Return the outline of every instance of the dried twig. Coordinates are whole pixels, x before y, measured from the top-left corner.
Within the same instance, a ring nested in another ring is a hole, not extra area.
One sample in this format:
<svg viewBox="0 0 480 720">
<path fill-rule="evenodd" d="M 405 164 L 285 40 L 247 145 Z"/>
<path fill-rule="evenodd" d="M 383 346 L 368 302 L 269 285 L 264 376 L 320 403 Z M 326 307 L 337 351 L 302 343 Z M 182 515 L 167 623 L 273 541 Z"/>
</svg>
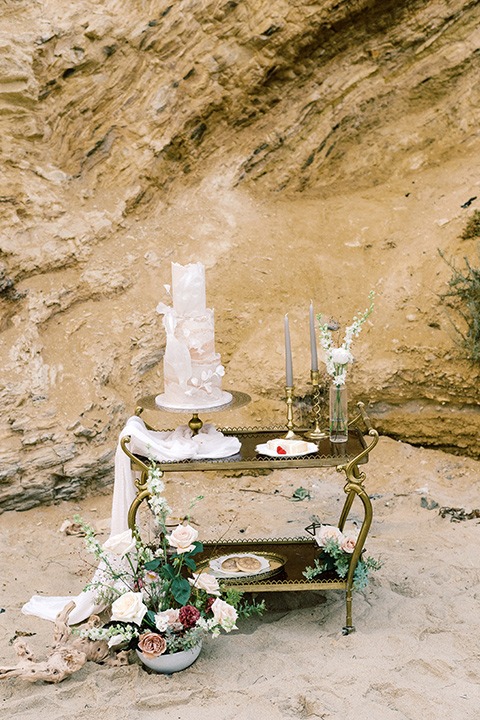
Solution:
<svg viewBox="0 0 480 720">
<path fill-rule="evenodd" d="M 246 488 L 239 488 L 240 491 L 261 494 L 270 496 L 281 497 L 291 500 L 291 497 L 281 493 L 277 492 L 272 492 L 274 493 L 264 491 L 262 490 L 258 490 Z"/>
<path fill-rule="evenodd" d="M 480 518 L 480 509 L 474 509 L 470 512 L 466 512 L 465 509 L 461 508 L 442 507 L 439 509 L 439 513 L 443 519 L 446 515 L 450 515 L 450 522 L 458 521 L 457 522 L 471 519 Z"/>
</svg>

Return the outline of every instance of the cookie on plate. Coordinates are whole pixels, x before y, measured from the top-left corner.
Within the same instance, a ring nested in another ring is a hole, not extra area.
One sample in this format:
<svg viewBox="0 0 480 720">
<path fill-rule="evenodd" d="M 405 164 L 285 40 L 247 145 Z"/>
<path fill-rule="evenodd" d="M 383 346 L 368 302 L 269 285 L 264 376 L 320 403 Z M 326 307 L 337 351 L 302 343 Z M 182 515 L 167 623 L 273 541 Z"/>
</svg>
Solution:
<svg viewBox="0 0 480 720">
<path fill-rule="evenodd" d="M 262 563 L 258 558 L 250 556 L 245 556 L 236 558 L 236 562 L 238 569 L 244 572 L 248 573 L 257 572 L 262 567 Z"/>
<path fill-rule="evenodd" d="M 234 557 L 230 558 L 226 558 L 221 564 L 221 567 L 222 571 L 231 573 L 234 572 L 238 572 L 239 569 L 237 563 L 237 559 Z"/>
</svg>

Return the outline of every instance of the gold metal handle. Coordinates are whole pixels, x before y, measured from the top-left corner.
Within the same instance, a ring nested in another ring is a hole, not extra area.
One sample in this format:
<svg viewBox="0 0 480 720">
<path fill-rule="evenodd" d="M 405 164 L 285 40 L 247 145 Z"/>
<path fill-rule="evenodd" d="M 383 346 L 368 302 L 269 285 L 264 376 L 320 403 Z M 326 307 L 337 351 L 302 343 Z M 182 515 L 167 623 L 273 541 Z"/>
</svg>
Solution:
<svg viewBox="0 0 480 720">
<path fill-rule="evenodd" d="M 126 435 L 121 439 L 120 444 L 122 449 L 134 464 L 138 466 L 143 471 L 148 472 L 149 468 L 137 457 L 133 455 L 127 447 L 127 445 L 131 440 L 130 436 Z"/>
</svg>

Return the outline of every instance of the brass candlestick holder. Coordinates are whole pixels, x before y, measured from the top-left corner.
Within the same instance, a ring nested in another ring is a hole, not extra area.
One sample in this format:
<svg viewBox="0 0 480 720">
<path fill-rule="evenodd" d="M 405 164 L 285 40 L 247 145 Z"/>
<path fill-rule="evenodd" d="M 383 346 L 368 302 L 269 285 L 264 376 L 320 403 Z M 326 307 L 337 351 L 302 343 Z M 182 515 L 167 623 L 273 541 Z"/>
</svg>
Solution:
<svg viewBox="0 0 480 720">
<path fill-rule="evenodd" d="M 315 371 L 311 370 L 311 381 L 313 389 L 312 395 L 313 401 L 314 423 L 314 428 L 304 434 L 307 439 L 317 440 L 326 437 L 329 435 L 320 428 L 320 399 L 319 376 L 319 370 Z"/>
<path fill-rule="evenodd" d="M 283 439 L 299 440 L 304 439 L 294 433 L 293 410 L 293 405 L 294 387 L 286 386 L 285 391 L 286 389 L 287 419 L 287 424 L 286 422 L 287 432 Z"/>
</svg>

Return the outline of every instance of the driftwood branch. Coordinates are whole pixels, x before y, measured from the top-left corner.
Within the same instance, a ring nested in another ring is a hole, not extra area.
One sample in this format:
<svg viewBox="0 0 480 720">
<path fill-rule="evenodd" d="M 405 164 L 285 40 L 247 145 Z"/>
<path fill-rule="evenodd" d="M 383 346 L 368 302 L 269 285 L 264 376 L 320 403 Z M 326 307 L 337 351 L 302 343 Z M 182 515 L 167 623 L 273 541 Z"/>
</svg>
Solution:
<svg viewBox="0 0 480 720">
<path fill-rule="evenodd" d="M 57 616 L 54 628 L 54 636 L 55 644 L 45 661 L 37 661 L 23 638 L 16 638 L 14 645 L 18 658 L 17 666 L 8 667 L 0 667 L 0 679 L 18 677 L 34 682 L 41 680 L 48 682 L 57 683 L 79 670 L 88 660 L 111 665 L 121 665 L 128 664 L 128 652 L 119 652 L 113 656 L 106 641 L 94 641 L 76 636 L 72 636 L 72 632 L 68 624 L 68 617 L 76 605 L 72 600 Z M 98 616 L 92 616 L 88 622 L 86 628 L 94 627 L 101 624 Z"/>
</svg>

